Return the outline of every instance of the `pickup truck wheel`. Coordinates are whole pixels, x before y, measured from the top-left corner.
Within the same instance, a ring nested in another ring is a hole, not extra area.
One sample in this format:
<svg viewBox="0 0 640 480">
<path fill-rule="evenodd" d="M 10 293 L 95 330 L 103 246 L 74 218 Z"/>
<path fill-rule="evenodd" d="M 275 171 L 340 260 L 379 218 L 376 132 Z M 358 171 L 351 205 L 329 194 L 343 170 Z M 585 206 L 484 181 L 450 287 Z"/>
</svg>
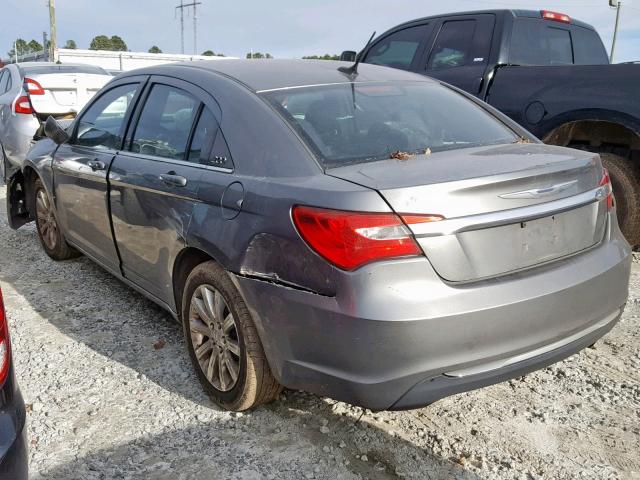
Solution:
<svg viewBox="0 0 640 480">
<path fill-rule="evenodd" d="M 46 253 L 54 260 L 65 260 L 79 256 L 78 252 L 68 245 L 59 227 L 53 206 L 51 200 L 40 179 L 35 179 L 33 190 L 34 194 L 35 220 L 38 236 L 41 244 Z"/>
<path fill-rule="evenodd" d="M 274 400 L 282 389 L 272 374 L 254 323 L 243 299 L 231 281 L 226 271 L 213 261 L 209 261 L 197 266 L 191 273 L 187 279 L 182 302 L 182 322 L 189 355 L 198 377 L 205 390 L 214 402 L 226 409 L 234 411 L 242 411 Z"/>
<path fill-rule="evenodd" d="M 608 170 L 610 175 L 615 200 L 619 226 L 626 239 L 632 246 L 636 246 L 640 245 L 640 170 L 629 160 L 614 154 L 608 153 L 600 153 L 603 164 Z"/>
</svg>

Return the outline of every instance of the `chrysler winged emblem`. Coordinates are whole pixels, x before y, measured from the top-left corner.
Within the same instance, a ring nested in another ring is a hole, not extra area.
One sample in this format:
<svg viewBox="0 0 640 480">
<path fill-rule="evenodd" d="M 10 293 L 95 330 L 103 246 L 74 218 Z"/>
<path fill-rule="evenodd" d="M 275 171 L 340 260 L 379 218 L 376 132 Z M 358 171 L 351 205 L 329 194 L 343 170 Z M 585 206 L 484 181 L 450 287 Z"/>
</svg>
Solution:
<svg viewBox="0 0 640 480">
<path fill-rule="evenodd" d="M 577 179 L 572 181 L 556 184 L 548 187 L 514 192 L 499 195 L 500 198 L 508 199 L 531 198 L 539 198 L 554 195 L 567 189 L 577 183 Z"/>
</svg>

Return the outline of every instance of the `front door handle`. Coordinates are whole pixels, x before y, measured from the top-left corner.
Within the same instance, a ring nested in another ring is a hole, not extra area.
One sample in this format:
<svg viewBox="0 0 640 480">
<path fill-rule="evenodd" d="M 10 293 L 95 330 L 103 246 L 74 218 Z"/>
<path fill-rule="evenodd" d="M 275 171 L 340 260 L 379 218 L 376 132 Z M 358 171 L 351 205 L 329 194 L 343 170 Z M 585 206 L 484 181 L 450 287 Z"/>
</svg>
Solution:
<svg viewBox="0 0 640 480">
<path fill-rule="evenodd" d="M 161 181 L 170 186 L 179 187 L 185 187 L 187 184 L 187 180 L 185 177 L 178 175 L 173 172 L 168 172 L 170 173 L 160 175 L 159 177 Z"/>
<path fill-rule="evenodd" d="M 94 171 L 105 170 L 107 165 L 103 162 L 96 159 L 88 162 L 87 163 L 88 166 Z"/>
</svg>

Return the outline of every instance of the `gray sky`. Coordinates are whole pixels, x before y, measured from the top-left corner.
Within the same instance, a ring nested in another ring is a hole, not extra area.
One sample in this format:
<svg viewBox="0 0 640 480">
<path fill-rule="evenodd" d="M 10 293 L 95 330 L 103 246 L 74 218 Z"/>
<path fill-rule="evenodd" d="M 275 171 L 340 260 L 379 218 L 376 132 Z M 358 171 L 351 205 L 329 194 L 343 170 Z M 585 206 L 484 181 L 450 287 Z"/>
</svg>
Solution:
<svg viewBox="0 0 640 480">
<path fill-rule="evenodd" d="M 360 50 L 374 29 L 379 33 L 403 21 L 434 14 L 468 10 L 499 8 L 552 9 L 587 22 L 595 26 L 609 50 L 616 11 L 608 7 L 608 0 L 551 0 L 547 2 L 520 0 L 452 0 L 437 2 L 430 0 L 361 0 L 357 2 L 344 0 L 278 0 L 274 1 L 240 0 L 230 1 L 202 0 L 198 13 L 198 53 L 210 49 L 232 56 L 243 56 L 250 50 L 270 53 L 276 57 L 298 57 L 315 54 L 338 53 L 346 49 Z M 132 51 L 146 51 L 155 43 L 165 52 L 180 53 L 179 20 L 174 8 L 180 0 L 57 0 L 58 44 L 63 44 L 68 39 L 74 39 L 80 48 L 87 48 L 92 38 L 97 34 L 120 35 Z M 2 0 L 3 16 L 0 34 L 0 57 L 5 57 L 16 37 L 41 41 L 43 29 L 48 31 L 48 12 L 46 0 Z M 615 61 L 640 60 L 640 0 L 624 0 Z M 193 23 L 191 13 L 185 19 L 185 53 L 193 53 Z"/>
</svg>

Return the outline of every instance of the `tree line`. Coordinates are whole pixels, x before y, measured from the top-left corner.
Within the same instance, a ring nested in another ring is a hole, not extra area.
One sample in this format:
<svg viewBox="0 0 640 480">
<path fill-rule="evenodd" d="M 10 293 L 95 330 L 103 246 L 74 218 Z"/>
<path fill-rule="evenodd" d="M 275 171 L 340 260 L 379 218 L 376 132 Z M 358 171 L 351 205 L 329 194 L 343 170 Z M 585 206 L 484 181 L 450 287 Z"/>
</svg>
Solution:
<svg viewBox="0 0 640 480">
<path fill-rule="evenodd" d="M 89 50 L 129 51 L 126 43 L 119 35 L 113 35 L 110 37 L 106 35 L 97 35 L 90 41 Z M 49 47 L 48 42 L 46 46 L 33 39 L 29 42 L 19 37 L 14 43 L 14 47 L 7 54 L 13 58 L 17 51 L 18 56 L 27 54 L 40 52 Z M 327 60 L 339 60 L 341 56 L 328 54 L 318 55 L 303 56 L 302 59 Z M 253 52 L 249 52 L 245 55 L 247 59 L 270 59 L 275 58 L 269 53 Z M 212 50 L 208 49 L 200 54 L 204 56 L 217 56 L 224 57 L 224 53 L 216 53 Z M 63 48 L 72 49 L 77 49 L 77 45 L 75 41 L 71 39 L 66 41 Z M 156 45 L 152 45 L 147 52 L 159 54 L 164 52 Z"/>
<path fill-rule="evenodd" d="M 91 41 L 89 45 L 89 50 L 125 51 L 129 51 L 127 44 L 120 36 L 116 35 L 109 36 L 105 35 L 97 35 Z M 27 41 L 21 38 L 17 38 L 8 53 L 9 57 L 13 57 L 17 54 L 19 56 L 28 54 L 37 53 L 49 48 L 49 41 L 45 47 L 41 43 L 34 39 Z M 77 43 L 72 39 L 67 41 L 62 48 L 71 49 L 77 49 Z M 201 53 L 201 55 L 208 56 L 226 56 L 222 53 L 216 53 L 209 49 Z M 157 45 L 153 45 L 148 51 L 150 53 L 164 53 Z"/>
</svg>

